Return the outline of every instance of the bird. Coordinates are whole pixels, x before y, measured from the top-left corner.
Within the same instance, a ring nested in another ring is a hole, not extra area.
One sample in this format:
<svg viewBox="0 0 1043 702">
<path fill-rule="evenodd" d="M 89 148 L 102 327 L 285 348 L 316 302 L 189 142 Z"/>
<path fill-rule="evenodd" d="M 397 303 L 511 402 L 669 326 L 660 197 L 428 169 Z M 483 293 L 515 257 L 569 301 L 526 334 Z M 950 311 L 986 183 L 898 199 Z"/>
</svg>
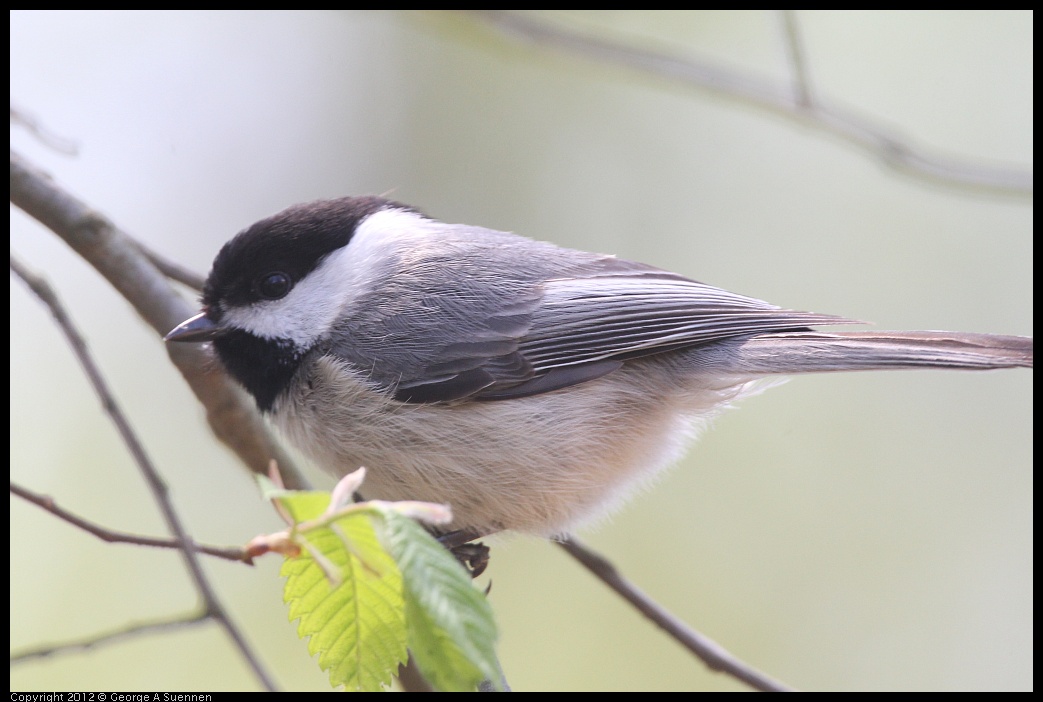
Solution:
<svg viewBox="0 0 1043 702">
<path fill-rule="evenodd" d="M 1028 337 L 945 331 L 816 331 L 813 327 L 862 323 L 845 317 L 786 309 L 638 262 L 569 248 L 483 227 L 442 222 L 409 205 L 374 196 L 352 196 L 295 205 L 245 228 L 220 249 L 204 285 L 201 311 L 167 334 L 167 342 L 210 342 L 219 361 L 285 437 L 324 470 L 340 477 L 363 466 L 368 470 L 361 491 L 368 499 L 428 501 L 450 505 L 453 529 L 480 535 L 505 530 L 560 537 L 616 508 L 684 453 L 693 439 L 720 412 L 781 376 L 819 372 L 932 368 L 966 370 L 1033 367 L 1033 339 Z"/>
</svg>

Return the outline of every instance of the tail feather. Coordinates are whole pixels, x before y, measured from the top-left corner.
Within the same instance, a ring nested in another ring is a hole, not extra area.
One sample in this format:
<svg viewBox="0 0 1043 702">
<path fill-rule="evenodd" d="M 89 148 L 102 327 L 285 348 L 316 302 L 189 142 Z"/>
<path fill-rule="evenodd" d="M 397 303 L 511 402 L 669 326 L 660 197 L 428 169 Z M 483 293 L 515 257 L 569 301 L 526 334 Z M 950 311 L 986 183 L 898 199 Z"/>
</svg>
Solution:
<svg viewBox="0 0 1043 702">
<path fill-rule="evenodd" d="M 783 374 L 840 371 L 933 368 L 976 370 L 1022 367 L 1033 368 L 1033 339 L 1026 337 L 939 331 L 881 331 L 821 332 L 806 331 L 756 335 L 739 342 L 734 361 L 738 371 L 755 374 Z"/>
</svg>

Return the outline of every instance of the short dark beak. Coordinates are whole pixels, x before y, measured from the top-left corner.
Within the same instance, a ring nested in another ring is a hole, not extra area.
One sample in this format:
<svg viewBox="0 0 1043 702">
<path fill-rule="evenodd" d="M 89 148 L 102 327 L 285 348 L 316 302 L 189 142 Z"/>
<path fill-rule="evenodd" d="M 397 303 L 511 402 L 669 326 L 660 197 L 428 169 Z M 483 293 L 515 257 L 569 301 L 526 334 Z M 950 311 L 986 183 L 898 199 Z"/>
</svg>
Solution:
<svg viewBox="0 0 1043 702">
<path fill-rule="evenodd" d="M 209 319 L 205 310 L 183 322 L 172 330 L 164 337 L 164 341 L 187 342 L 201 342 L 213 340 L 226 333 L 227 329 Z"/>
</svg>

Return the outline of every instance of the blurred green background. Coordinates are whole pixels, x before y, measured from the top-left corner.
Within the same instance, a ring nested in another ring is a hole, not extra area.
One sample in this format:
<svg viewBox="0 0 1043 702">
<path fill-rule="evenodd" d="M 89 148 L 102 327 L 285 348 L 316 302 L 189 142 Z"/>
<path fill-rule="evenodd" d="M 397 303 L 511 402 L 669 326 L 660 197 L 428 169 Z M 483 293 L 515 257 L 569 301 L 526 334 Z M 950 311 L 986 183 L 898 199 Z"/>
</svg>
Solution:
<svg viewBox="0 0 1043 702">
<path fill-rule="evenodd" d="M 242 227 L 295 202 L 347 194 L 387 193 L 446 221 L 471 223 L 637 259 L 780 305 L 872 320 L 881 327 L 1032 334 L 1032 213 L 1030 200 L 946 188 L 898 175 L 864 153 L 819 132 L 662 78 L 514 41 L 468 16 L 424 12 L 90 13 L 17 11 L 11 14 L 11 101 L 81 147 L 76 159 L 56 154 L 16 128 L 11 144 L 121 226 L 170 258 L 204 272 L 221 244 Z M 991 373 L 913 372 L 800 377 L 724 415 L 676 469 L 605 524 L 582 535 L 662 604 L 757 667 L 804 689 L 1031 689 L 1033 676 L 1032 374 L 1012 371 Z M 917 144 L 990 163 L 1032 165 L 1033 37 L 1031 12 L 819 12 L 799 14 L 817 92 L 899 129 Z M 249 477 L 208 434 L 199 407 L 167 360 L 161 342 L 109 287 L 50 233 L 12 208 L 12 253 L 55 283 L 169 484 L 194 536 L 206 542 L 237 544 L 280 525 Z M 502 631 L 501 658 L 515 689 L 744 689 L 693 660 L 549 543 L 515 537 L 496 542 L 487 580 Z M 46 311 L 16 281 L 11 284 L 11 478 L 113 528 L 158 535 L 164 530 L 149 495 Z M 12 498 L 11 649 L 76 638 L 193 607 L 195 597 L 177 555 L 101 543 Z M 204 626 L 14 666 L 12 690 L 254 689 L 255 682 L 217 627 Z M 776 16 L 759 12 L 617 12 L 536 14 L 561 26 L 785 80 L 787 70 Z M 206 571 L 284 689 L 329 689 L 286 618 L 274 557 L 252 569 L 208 560 Z"/>
</svg>

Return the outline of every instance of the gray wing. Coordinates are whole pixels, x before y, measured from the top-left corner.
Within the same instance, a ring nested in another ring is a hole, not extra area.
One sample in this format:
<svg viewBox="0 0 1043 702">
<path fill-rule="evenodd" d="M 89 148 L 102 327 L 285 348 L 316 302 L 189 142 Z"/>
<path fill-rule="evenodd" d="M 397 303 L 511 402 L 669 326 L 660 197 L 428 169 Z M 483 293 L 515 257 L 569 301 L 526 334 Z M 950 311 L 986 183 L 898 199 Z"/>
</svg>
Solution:
<svg viewBox="0 0 1043 702">
<path fill-rule="evenodd" d="M 534 285 L 525 281 L 542 280 L 532 270 L 519 270 L 514 278 L 500 274 L 440 277 L 438 286 L 407 281 L 382 290 L 383 306 L 375 300 L 346 324 L 335 343 L 337 354 L 369 373 L 370 380 L 394 391 L 395 400 L 416 403 L 451 402 L 467 397 L 477 400 L 503 400 L 550 391 L 599 378 L 623 365 L 626 360 L 736 336 L 802 330 L 813 324 L 860 323 L 843 317 L 780 309 L 761 300 L 739 295 L 644 265 L 605 257 L 592 257 L 567 275 Z"/>
<path fill-rule="evenodd" d="M 328 352 L 344 358 L 401 401 L 423 403 L 469 399 L 498 400 L 543 393 L 595 379 L 620 368 L 627 359 L 700 345 L 733 336 L 807 329 L 811 325 L 858 323 L 841 317 L 787 310 L 638 263 L 570 250 L 505 234 L 471 227 L 458 246 L 443 236 L 438 252 L 409 253 L 424 265 L 399 266 L 351 310 L 335 333 Z"/>
<path fill-rule="evenodd" d="M 520 350 L 539 371 L 609 358 L 630 357 L 701 344 L 727 337 L 803 327 L 813 324 L 856 323 L 841 317 L 788 310 L 668 273 L 651 271 L 558 280 L 548 282 L 531 327 L 520 343 Z"/>
<path fill-rule="evenodd" d="M 507 386 L 495 384 L 476 393 L 481 399 L 504 399 L 557 389 L 603 375 L 621 366 L 625 360 L 678 349 L 693 347 L 729 337 L 804 329 L 811 325 L 852 324 L 860 322 L 836 316 L 789 310 L 654 269 L 548 281 L 528 332 L 519 340 L 518 353 L 533 367 L 533 379 Z"/>
</svg>

